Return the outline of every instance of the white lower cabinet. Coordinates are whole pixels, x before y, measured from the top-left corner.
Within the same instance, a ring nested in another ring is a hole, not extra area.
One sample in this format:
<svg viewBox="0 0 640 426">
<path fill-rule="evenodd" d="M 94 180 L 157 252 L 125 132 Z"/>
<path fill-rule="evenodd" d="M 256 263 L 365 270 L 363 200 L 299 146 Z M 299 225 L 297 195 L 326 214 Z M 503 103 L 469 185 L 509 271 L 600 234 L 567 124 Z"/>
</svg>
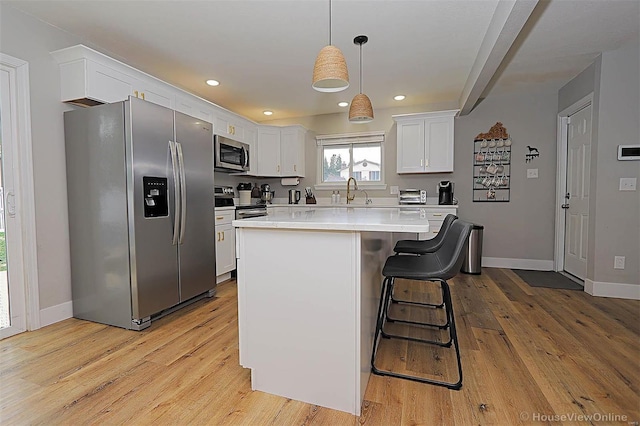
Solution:
<svg viewBox="0 0 640 426">
<path fill-rule="evenodd" d="M 220 276 L 230 272 L 236 268 L 235 245 L 235 229 L 231 224 L 235 216 L 234 210 L 215 211 L 215 229 L 216 233 L 215 237 L 216 247 L 216 276 Z"/>
</svg>

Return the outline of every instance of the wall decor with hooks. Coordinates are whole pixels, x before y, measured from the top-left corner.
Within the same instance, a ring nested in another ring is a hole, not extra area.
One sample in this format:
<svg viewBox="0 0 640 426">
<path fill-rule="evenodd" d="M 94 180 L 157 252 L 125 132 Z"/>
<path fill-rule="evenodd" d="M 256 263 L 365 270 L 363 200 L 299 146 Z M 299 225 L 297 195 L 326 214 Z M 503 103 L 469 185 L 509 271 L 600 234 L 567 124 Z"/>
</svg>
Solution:
<svg viewBox="0 0 640 426">
<path fill-rule="evenodd" d="M 492 126 L 488 133 L 480 133 L 474 140 L 473 177 L 473 202 L 510 202 L 511 158 L 511 151 L 512 141 L 503 124 L 499 122 Z"/>
</svg>

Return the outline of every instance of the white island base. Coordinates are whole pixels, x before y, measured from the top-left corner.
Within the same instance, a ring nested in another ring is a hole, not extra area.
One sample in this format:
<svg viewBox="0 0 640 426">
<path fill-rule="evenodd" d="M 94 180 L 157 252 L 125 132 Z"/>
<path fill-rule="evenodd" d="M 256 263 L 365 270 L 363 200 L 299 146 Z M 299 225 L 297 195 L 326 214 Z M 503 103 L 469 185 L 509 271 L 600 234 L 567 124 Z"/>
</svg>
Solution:
<svg viewBox="0 0 640 426">
<path fill-rule="evenodd" d="M 370 360 L 382 279 L 381 271 L 386 259 L 392 252 L 395 232 L 429 232 L 428 220 L 412 216 L 407 219 L 395 212 L 341 213 L 316 211 L 297 215 L 267 217 L 234 221 L 237 231 L 237 251 L 240 361 L 241 365 L 252 370 L 252 389 L 258 390 L 305 402 L 360 415 L 362 402 L 370 374 Z"/>
<path fill-rule="evenodd" d="M 285 230 L 238 228 L 238 288 L 240 343 L 240 364 L 252 370 L 252 389 L 258 390 L 358 415 L 369 378 L 371 352 L 381 285 L 381 269 L 392 248 L 391 233 L 371 232 Z"/>
</svg>

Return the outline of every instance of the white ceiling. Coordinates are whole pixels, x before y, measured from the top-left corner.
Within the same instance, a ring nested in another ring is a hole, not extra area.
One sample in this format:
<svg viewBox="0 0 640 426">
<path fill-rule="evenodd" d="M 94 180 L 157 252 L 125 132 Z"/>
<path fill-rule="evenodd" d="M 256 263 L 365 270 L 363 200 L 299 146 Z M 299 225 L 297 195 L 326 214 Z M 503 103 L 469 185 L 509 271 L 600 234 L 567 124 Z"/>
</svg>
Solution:
<svg viewBox="0 0 640 426">
<path fill-rule="evenodd" d="M 465 86 L 476 94 L 472 101 L 497 93 L 534 89 L 539 86 L 559 88 L 584 69 L 603 51 L 614 49 L 639 36 L 640 18 L 640 0 L 519 0 L 518 5 L 528 10 L 519 14 L 529 18 L 523 28 L 515 12 L 507 22 L 500 19 L 502 9 L 514 3 L 495 0 L 332 0 L 332 41 L 345 55 L 349 69 L 351 86 L 345 91 L 337 93 L 319 93 L 311 88 L 311 76 L 316 55 L 329 41 L 329 0 L 156 1 L 152 0 L 122 1 L 87 0 L 81 1 L 24 1 L 2 1 L 57 27 L 79 36 L 99 50 L 148 73 L 256 121 L 266 120 L 262 110 L 274 110 L 272 119 L 340 112 L 339 101 L 350 101 L 359 91 L 359 51 L 352 38 L 363 33 L 370 39 L 363 47 L 363 90 L 371 99 L 375 109 L 399 106 L 393 95 L 406 94 L 403 106 L 448 103 L 463 106 L 466 100 Z M 208 78 L 219 79 L 221 86 L 211 88 L 203 83 Z"/>
</svg>

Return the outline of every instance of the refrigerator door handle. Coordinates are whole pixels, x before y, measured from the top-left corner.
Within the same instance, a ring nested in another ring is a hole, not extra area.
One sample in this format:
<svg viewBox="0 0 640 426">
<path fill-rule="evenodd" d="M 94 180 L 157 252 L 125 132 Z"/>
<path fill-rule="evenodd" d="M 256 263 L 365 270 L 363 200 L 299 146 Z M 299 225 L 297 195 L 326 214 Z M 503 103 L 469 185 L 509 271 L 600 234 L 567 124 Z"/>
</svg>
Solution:
<svg viewBox="0 0 640 426">
<path fill-rule="evenodd" d="M 177 162 L 176 143 L 172 141 L 169 141 L 169 147 L 171 158 L 173 176 L 174 184 L 174 217 L 173 236 L 172 245 L 176 245 L 178 242 L 179 226 L 180 204 L 180 189 L 178 172 L 177 168 L 178 166 Z"/>
<path fill-rule="evenodd" d="M 179 244 L 183 244 L 184 240 L 184 235 L 186 227 L 186 179 L 185 172 L 184 159 L 181 144 L 182 143 L 176 142 L 178 158 L 179 160 L 180 175 L 181 187 L 181 202 L 180 225 L 180 229 Z"/>
</svg>

